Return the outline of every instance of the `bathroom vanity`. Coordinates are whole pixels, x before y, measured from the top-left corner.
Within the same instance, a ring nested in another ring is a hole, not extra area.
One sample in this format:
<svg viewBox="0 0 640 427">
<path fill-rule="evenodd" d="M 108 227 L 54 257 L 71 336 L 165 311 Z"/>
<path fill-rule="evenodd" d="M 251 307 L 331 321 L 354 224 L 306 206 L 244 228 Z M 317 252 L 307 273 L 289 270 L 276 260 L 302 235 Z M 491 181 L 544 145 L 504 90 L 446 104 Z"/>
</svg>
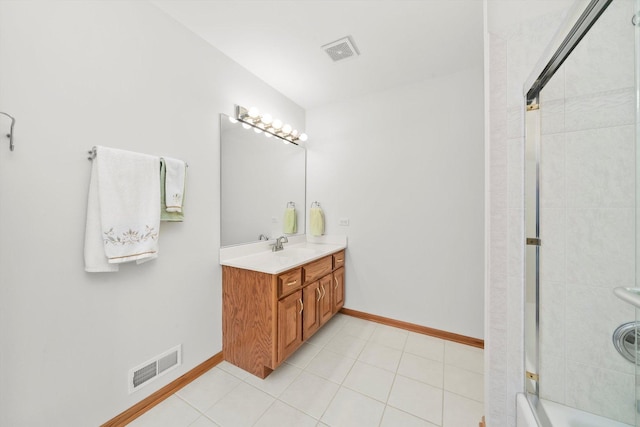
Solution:
<svg viewBox="0 0 640 427">
<path fill-rule="evenodd" d="M 266 250 L 248 255 L 230 258 L 221 257 L 223 286 L 223 352 L 225 360 L 261 378 L 265 378 L 316 332 L 343 306 L 345 281 L 344 268 L 346 244 L 319 244 L 305 243 L 286 245 L 284 250 L 277 252 Z"/>
</svg>

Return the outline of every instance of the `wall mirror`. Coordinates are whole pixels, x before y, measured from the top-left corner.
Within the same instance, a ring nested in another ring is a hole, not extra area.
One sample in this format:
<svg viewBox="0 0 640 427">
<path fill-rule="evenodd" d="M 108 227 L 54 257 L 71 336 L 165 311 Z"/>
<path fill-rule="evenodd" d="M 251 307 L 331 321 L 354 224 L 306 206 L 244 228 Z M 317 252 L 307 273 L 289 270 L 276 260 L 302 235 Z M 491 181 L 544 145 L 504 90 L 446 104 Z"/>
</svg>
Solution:
<svg viewBox="0 0 640 427">
<path fill-rule="evenodd" d="M 282 235 L 305 234 L 306 204 L 306 150 L 301 146 L 283 142 L 280 138 L 266 137 L 264 133 L 256 133 L 253 128 L 246 129 L 243 124 L 221 113 L 220 117 L 221 163 L 221 246 L 227 246 L 257 242 L 262 235 L 272 239 Z M 285 234 L 283 220 L 289 202 L 295 203 L 297 228 L 296 233 Z"/>
</svg>

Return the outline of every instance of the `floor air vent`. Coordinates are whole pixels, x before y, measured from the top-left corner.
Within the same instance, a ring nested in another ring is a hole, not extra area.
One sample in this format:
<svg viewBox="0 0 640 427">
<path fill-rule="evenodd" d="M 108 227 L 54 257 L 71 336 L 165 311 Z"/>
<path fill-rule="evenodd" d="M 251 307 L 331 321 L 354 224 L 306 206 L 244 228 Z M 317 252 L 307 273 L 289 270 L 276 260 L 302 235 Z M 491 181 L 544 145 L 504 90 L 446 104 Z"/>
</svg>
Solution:
<svg viewBox="0 0 640 427">
<path fill-rule="evenodd" d="M 129 386 L 129 393 L 132 393 L 153 380 L 177 367 L 181 364 L 181 346 L 179 345 L 130 370 L 128 382 Z"/>
</svg>

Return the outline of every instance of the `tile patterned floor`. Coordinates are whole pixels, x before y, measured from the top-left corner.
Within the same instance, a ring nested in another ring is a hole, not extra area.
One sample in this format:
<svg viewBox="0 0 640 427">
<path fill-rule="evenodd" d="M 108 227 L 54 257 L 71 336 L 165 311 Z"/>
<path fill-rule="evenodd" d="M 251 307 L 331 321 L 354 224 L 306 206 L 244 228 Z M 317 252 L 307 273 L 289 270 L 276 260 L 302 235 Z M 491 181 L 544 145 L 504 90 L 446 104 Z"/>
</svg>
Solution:
<svg viewBox="0 0 640 427">
<path fill-rule="evenodd" d="M 129 425 L 133 427 L 288 427 L 324 426 L 385 427 L 476 427 L 483 414 L 483 350 L 343 315 L 338 314 L 264 381 L 226 362 L 221 363 Z"/>
</svg>

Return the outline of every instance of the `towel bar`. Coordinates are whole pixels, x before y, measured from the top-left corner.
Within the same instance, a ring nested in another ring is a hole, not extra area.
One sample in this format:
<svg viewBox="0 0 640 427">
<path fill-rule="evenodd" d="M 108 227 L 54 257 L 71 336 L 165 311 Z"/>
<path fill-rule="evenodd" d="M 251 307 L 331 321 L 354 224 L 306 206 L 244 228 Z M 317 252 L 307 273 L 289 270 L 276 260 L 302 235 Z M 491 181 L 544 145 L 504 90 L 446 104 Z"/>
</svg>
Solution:
<svg viewBox="0 0 640 427">
<path fill-rule="evenodd" d="M 89 157 L 88 155 L 88 160 L 90 160 L 90 161 L 96 158 L 97 154 L 97 150 L 95 146 L 90 150 L 88 151 Z M 188 163 L 185 162 L 185 166 L 188 167 L 189 167 Z M 291 201 L 290 203 L 292 203 Z"/>
</svg>

